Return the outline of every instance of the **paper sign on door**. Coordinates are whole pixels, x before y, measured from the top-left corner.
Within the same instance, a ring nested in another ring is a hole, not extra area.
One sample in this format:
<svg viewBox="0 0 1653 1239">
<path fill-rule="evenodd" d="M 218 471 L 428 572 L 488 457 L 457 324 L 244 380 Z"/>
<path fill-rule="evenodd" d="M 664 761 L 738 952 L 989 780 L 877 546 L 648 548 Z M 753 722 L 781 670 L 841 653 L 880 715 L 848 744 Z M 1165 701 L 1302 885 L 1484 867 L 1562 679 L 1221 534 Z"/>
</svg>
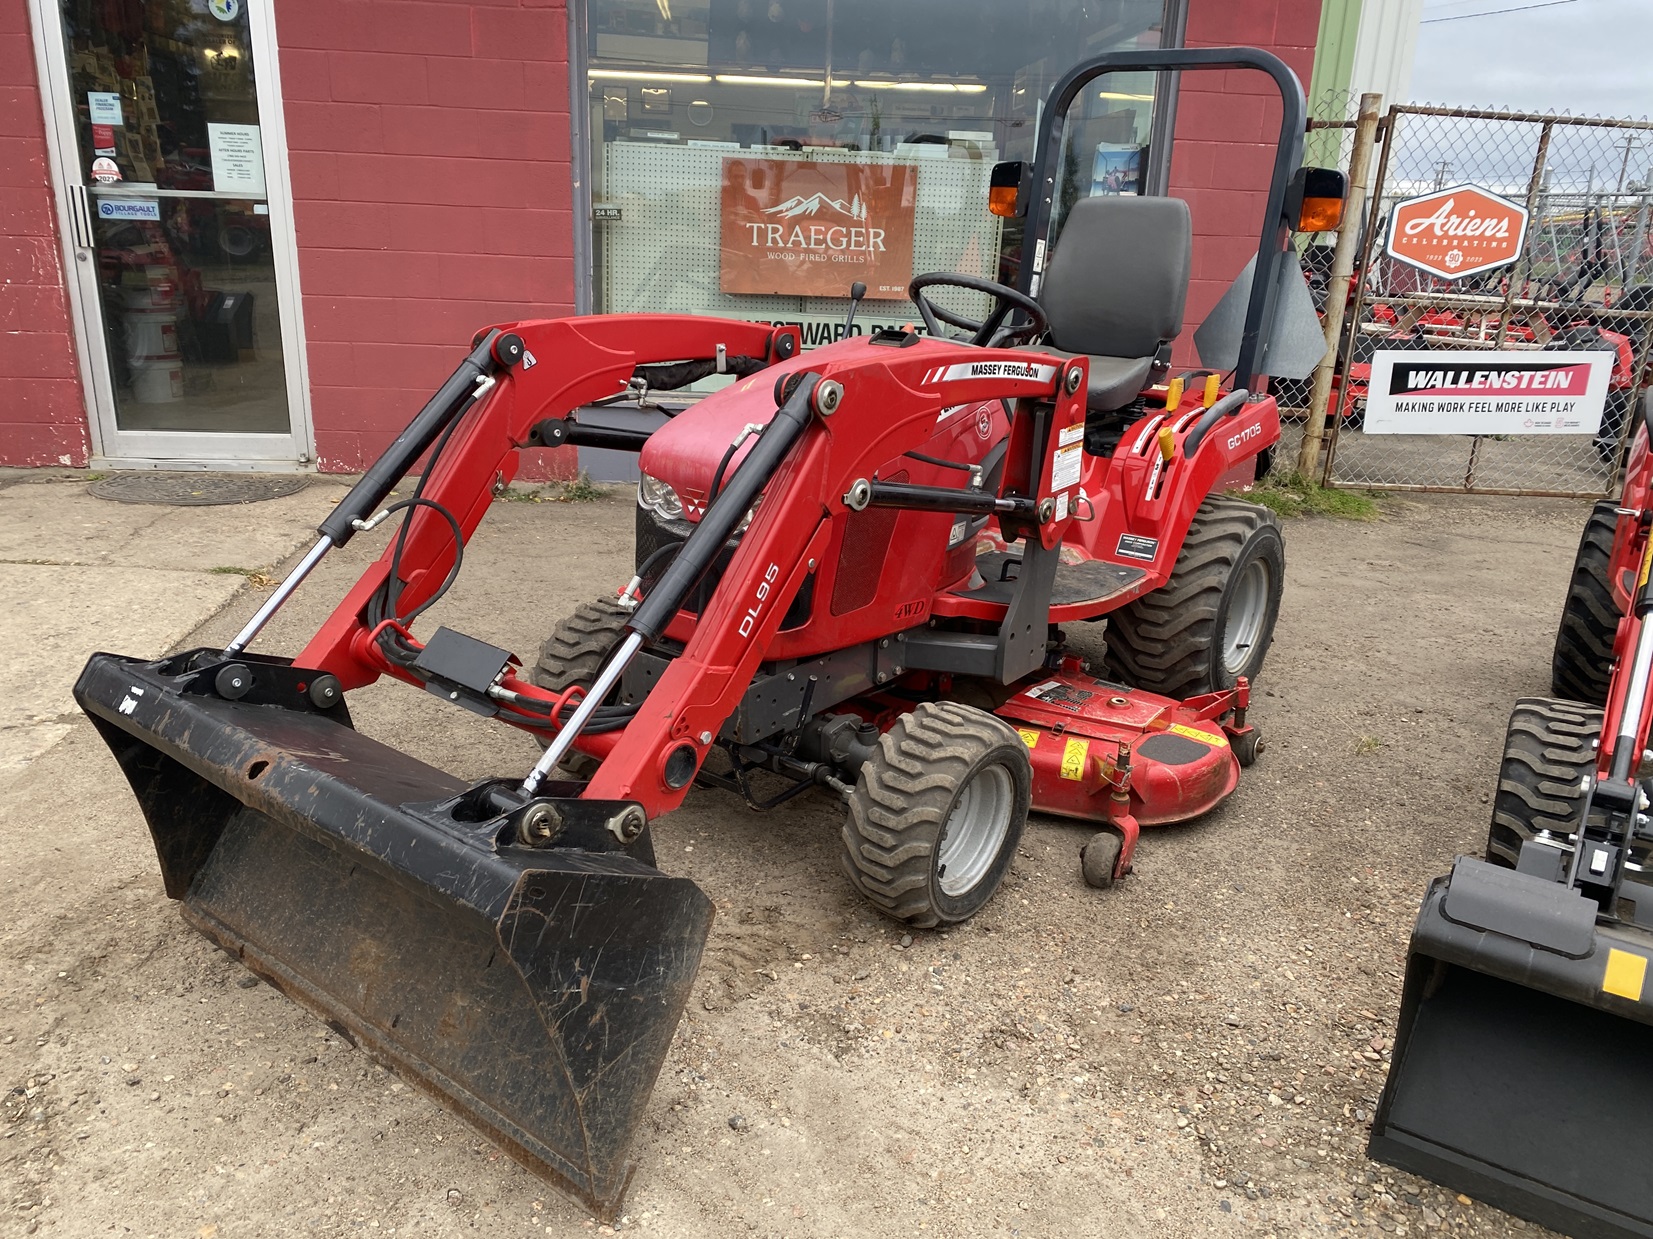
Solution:
<svg viewBox="0 0 1653 1239">
<path fill-rule="evenodd" d="M 264 197 L 266 192 L 263 166 L 260 128 L 255 125 L 237 125 L 208 123 L 209 147 L 213 170 L 215 192 L 244 194 L 250 197 Z"/>
</svg>

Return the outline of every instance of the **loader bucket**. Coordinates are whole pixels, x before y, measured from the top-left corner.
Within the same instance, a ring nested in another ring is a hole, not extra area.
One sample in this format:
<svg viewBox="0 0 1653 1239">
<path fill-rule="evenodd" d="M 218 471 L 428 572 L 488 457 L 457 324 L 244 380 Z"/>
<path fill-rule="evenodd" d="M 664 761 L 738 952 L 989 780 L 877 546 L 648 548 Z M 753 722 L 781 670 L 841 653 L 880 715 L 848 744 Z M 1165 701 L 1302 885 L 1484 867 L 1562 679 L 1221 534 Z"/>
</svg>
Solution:
<svg viewBox="0 0 1653 1239">
<path fill-rule="evenodd" d="M 74 690 L 130 781 L 149 823 L 168 895 L 180 901 L 185 919 L 264 978 L 422 1087 L 607 1220 L 617 1214 L 633 1168 L 626 1153 L 680 1018 L 710 926 L 711 904 L 694 883 L 655 870 L 647 830 L 623 846 L 612 824 L 633 805 L 572 798 L 578 786 L 549 784 L 564 827 L 548 847 L 518 846 L 507 819 L 477 807 L 485 804 L 467 784 L 352 730 L 343 703 L 317 707 L 305 693 L 307 674 L 279 660 L 243 655 L 236 661 L 252 672 L 253 690 L 230 701 L 213 688 L 223 656 L 199 650 L 156 664 L 99 653 L 91 659 Z"/>
<path fill-rule="evenodd" d="M 1653 935 L 1622 925 L 1596 924 L 1596 904 L 1561 884 L 1466 857 L 1429 888 L 1412 938 L 1390 1074 L 1373 1123 L 1370 1156 L 1566 1234 L 1581 1237 L 1653 1236 L 1653 1011 L 1641 989 Z"/>
</svg>

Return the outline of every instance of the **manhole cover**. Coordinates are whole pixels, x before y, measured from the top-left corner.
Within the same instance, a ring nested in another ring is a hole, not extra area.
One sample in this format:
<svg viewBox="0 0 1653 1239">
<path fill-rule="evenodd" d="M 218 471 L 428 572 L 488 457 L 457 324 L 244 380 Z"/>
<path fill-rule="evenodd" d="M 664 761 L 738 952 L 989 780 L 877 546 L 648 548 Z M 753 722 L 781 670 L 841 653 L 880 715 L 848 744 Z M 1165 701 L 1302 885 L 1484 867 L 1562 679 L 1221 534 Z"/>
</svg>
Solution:
<svg viewBox="0 0 1653 1239">
<path fill-rule="evenodd" d="M 305 488 L 309 477 L 302 474 L 231 473 L 178 473 L 137 471 L 113 474 L 91 484 L 88 493 L 100 498 L 123 503 L 180 506 L 208 506 L 252 503 L 291 495 Z"/>
</svg>

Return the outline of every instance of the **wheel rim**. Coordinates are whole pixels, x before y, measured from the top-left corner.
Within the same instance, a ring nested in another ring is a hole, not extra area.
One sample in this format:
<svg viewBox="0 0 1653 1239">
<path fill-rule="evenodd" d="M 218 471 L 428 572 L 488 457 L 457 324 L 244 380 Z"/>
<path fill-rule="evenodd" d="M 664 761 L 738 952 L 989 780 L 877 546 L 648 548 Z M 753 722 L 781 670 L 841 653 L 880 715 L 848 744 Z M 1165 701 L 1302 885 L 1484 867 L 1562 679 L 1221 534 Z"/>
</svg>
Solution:
<svg viewBox="0 0 1653 1239">
<path fill-rule="evenodd" d="M 1260 557 L 1246 565 L 1234 586 L 1225 624 L 1223 647 L 1223 667 L 1228 674 L 1237 676 L 1245 670 L 1261 637 L 1267 615 L 1271 581 L 1267 565 Z"/>
<path fill-rule="evenodd" d="M 221 250 L 229 257 L 240 258 L 249 256 L 257 246 L 251 229 L 240 226 L 230 226 L 220 230 L 219 239 Z"/>
<path fill-rule="evenodd" d="M 944 894 L 954 897 L 962 896 L 979 884 L 991 868 L 1009 831 L 1014 801 L 1014 786 L 1009 772 L 1002 764 L 994 763 L 977 771 L 962 789 L 945 823 L 937 860 L 938 885 Z"/>
</svg>

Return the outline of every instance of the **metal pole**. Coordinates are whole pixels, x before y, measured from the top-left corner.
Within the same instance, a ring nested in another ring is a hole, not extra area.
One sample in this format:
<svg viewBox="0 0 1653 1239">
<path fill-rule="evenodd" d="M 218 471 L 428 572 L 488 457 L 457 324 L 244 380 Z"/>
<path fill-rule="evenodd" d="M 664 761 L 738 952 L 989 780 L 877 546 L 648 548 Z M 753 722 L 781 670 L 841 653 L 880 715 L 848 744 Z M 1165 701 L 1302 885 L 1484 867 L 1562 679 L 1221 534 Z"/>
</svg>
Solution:
<svg viewBox="0 0 1653 1239">
<path fill-rule="evenodd" d="M 1349 286 L 1364 213 L 1369 165 L 1383 96 L 1374 92 L 1361 95 L 1349 168 L 1348 195 L 1340 225 L 1327 289 L 1324 322 L 1326 353 L 1314 374 L 1309 414 L 1295 472 L 1309 478 L 1318 464 L 1330 395 L 1345 318 Z M 1347 382 L 1342 391 L 1346 399 Z"/>
<path fill-rule="evenodd" d="M 1397 142 L 1403 110 L 1400 105 L 1391 105 L 1380 127 L 1382 146 L 1373 180 L 1360 263 L 1361 278 L 1354 282 L 1354 301 L 1348 312 L 1352 327 L 1343 342 L 1338 367 L 1346 377 L 1351 373 L 1355 343 L 1360 334 L 1367 293 L 1372 281 L 1374 252 L 1378 246 L 1378 233 L 1383 207 L 1384 190 L 1391 153 Z M 1343 419 L 1340 415 L 1332 421 L 1332 432 L 1321 471 L 1320 486 L 1332 486 L 1332 478 Z"/>
<path fill-rule="evenodd" d="M 1529 219 L 1528 239 L 1525 243 L 1524 250 L 1517 263 L 1510 268 L 1510 276 L 1507 289 L 1500 312 L 1500 320 L 1493 347 L 1501 349 L 1506 342 L 1509 322 L 1517 293 L 1530 273 L 1532 266 L 1532 237 L 1537 230 L 1532 227 L 1531 219 L 1547 175 L 1547 156 L 1553 130 L 1552 122 L 1546 120 L 1542 125 L 1525 201 Z"/>
</svg>

